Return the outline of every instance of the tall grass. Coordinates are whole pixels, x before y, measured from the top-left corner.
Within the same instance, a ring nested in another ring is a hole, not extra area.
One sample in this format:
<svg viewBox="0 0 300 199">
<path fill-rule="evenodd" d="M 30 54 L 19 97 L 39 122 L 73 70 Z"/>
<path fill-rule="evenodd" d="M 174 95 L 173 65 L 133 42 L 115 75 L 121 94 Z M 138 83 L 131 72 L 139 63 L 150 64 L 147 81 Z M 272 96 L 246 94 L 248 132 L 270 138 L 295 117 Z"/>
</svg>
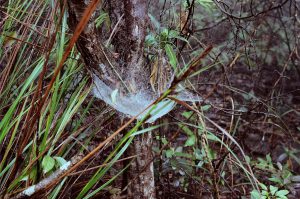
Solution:
<svg viewBox="0 0 300 199">
<path fill-rule="evenodd" d="M 86 116 L 88 107 L 81 107 L 91 90 L 91 81 L 83 72 L 83 66 L 80 62 L 80 57 L 74 49 L 70 52 L 69 57 L 64 66 L 57 76 L 50 91 L 50 97 L 42 104 L 41 100 L 55 69 L 59 64 L 63 56 L 68 39 L 66 22 L 67 18 L 66 10 L 60 9 L 60 5 L 53 1 L 8 1 L 3 9 L 8 18 L 4 23 L 0 39 L 1 49 L 1 63 L 4 67 L 0 74 L 1 79 L 0 94 L 0 127 L 1 157 L 0 168 L 1 194 L 8 194 L 17 193 L 20 188 L 29 186 L 38 182 L 53 171 L 60 163 L 56 161 L 52 164 L 53 157 L 67 158 L 71 151 L 65 145 L 61 145 L 63 140 L 72 137 L 76 138 L 82 130 L 80 126 Z M 11 32 L 15 32 L 15 38 L 8 37 Z M 77 139 L 72 139 L 72 144 L 78 143 Z M 50 157 L 50 162 L 45 161 L 46 157 Z M 8 38 L 12 40 L 8 45 Z"/>
</svg>

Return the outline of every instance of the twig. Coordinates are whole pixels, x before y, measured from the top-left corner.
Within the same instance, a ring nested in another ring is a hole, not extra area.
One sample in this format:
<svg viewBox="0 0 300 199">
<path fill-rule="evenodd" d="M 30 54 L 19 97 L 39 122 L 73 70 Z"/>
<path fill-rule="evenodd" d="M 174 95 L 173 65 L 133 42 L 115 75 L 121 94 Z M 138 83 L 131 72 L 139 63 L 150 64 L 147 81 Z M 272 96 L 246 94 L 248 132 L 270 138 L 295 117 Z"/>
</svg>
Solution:
<svg viewBox="0 0 300 199">
<path fill-rule="evenodd" d="M 30 186 L 14 197 L 11 198 L 14 199 L 18 199 L 23 198 L 30 197 L 36 193 L 40 191 L 45 189 L 48 185 L 54 183 L 52 182 L 56 182 L 59 177 L 60 176 L 67 171 L 81 159 L 82 159 L 82 155 L 80 154 L 79 154 L 63 165 L 57 170 L 52 174 L 38 183 L 38 184 Z M 10 198 L 8 195 L 4 197 Z"/>
</svg>

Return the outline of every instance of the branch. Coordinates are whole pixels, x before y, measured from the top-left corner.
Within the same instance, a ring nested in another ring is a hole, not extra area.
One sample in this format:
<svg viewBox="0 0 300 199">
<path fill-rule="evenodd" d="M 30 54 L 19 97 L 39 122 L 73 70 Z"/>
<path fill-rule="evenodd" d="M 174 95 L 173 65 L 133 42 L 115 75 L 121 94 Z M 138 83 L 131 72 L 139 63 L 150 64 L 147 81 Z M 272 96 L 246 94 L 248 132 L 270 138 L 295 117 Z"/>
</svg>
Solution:
<svg viewBox="0 0 300 199">
<path fill-rule="evenodd" d="M 237 16 L 232 14 L 227 11 L 221 6 L 219 2 L 221 1 L 219 0 L 213 0 L 216 5 L 221 11 L 223 13 L 229 17 L 235 19 L 241 20 L 242 19 L 249 19 L 254 17 L 258 17 L 259 15 L 264 14 L 273 10 L 278 9 L 285 5 L 289 0 L 285 0 L 285 1 L 281 3 L 276 6 L 270 7 L 269 9 L 261 11 L 261 12 L 254 14 L 251 10 L 251 15 L 245 16 Z M 224 2 L 221 3 L 225 4 Z"/>
<path fill-rule="evenodd" d="M 40 191 L 45 190 L 48 186 L 52 184 L 57 184 L 54 182 L 58 181 L 59 177 L 63 175 L 65 173 L 78 162 L 82 159 L 82 155 L 81 154 L 74 157 L 69 161 L 65 164 L 63 165 L 57 170 L 49 176 L 38 183 L 38 184 L 30 186 L 20 193 L 14 197 L 12 198 L 14 199 L 27 198 L 32 196 Z"/>
</svg>

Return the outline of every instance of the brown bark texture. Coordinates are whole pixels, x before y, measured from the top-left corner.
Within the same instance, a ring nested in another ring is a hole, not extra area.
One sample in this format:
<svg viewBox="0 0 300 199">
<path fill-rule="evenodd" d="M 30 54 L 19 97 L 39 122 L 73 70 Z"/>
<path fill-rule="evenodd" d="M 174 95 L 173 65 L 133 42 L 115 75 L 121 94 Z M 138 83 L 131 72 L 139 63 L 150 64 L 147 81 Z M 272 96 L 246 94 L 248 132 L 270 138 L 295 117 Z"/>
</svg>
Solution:
<svg viewBox="0 0 300 199">
<path fill-rule="evenodd" d="M 150 75 L 150 69 L 145 65 L 144 54 L 144 42 L 146 34 L 146 29 L 148 25 L 148 9 L 146 0 L 126 0 L 122 1 L 114 0 L 109 0 L 107 5 L 111 23 L 111 31 L 115 33 L 112 38 L 110 49 L 103 44 L 108 35 L 103 34 L 103 29 L 97 29 L 93 22 L 93 17 L 80 37 L 77 42 L 77 48 L 80 52 L 87 68 L 91 72 L 92 76 L 96 75 L 103 82 L 108 85 L 114 85 L 114 89 L 118 89 L 122 88 L 128 92 L 133 93 L 140 91 L 138 90 L 149 88 L 148 80 Z M 128 198 L 155 198 L 155 193 L 153 164 L 148 164 L 152 157 L 152 136 L 150 133 L 136 138 L 130 151 L 131 155 L 136 154 L 141 154 L 133 164 L 129 172 Z M 83 12 L 87 5 L 84 0 L 68 0 L 69 14 L 69 26 L 73 31 L 82 16 Z M 124 84 L 129 86 L 119 86 Z M 113 56 L 118 53 L 118 56 Z"/>
</svg>

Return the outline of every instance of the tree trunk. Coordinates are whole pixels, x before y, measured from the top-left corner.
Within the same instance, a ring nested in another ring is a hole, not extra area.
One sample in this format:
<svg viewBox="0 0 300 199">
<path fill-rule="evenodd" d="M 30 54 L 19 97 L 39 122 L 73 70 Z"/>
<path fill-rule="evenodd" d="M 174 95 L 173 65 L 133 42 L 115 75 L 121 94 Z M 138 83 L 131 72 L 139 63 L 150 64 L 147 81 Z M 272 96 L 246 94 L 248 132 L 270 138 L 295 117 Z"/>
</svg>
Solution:
<svg viewBox="0 0 300 199">
<path fill-rule="evenodd" d="M 144 42 L 146 34 L 146 30 L 148 25 L 148 9 L 146 0 L 126 0 L 122 1 L 114 0 L 107 1 L 107 5 L 111 23 L 111 30 L 115 30 L 112 42 L 114 52 L 112 52 L 102 43 L 111 34 L 103 34 L 103 29 L 96 29 L 92 18 L 86 28 L 77 42 L 77 47 L 80 52 L 88 70 L 92 73 L 93 78 L 96 76 L 103 83 L 100 87 L 108 86 L 107 90 L 113 90 L 118 89 L 125 93 L 126 92 L 132 94 L 142 91 L 147 91 L 149 87 L 150 68 L 145 65 L 144 54 Z M 154 172 L 153 163 L 147 166 L 148 162 L 152 159 L 152 135 L 150 133 L 137 137 L 131 150 L 131 155 L 137 154 L 141 154 L 133 164 L 129 172 L 130 179 L 135 179 L 130 184 L 128 188 L 128 194 L 129 198 L 155 198 Z M 74 28 L 81 18 L 86 5 L 84 0 L 68 0 L 69 8 L 69 25 L 71 29 Z M 113 55 L 118 53 L 118 57 Z"/>
<path fill-rule="evenodd" d="M 152 199 L 156 198 L 155 186 L 154 181 L 154 166 L 152 161 L 149 165 L 148 163 L 152 160 L 153 156 L 152 149 L 152 144 L 153 140 L 151 131 L 149 133 L 136 137 L 132 146 L 131 145 L 130 153 L 135 154 L 140 154 L 131 166 L 130 172 L 128 176 L 129 177 L 128 196 L 129 198 L 146 199 Z"/>
</svg>

